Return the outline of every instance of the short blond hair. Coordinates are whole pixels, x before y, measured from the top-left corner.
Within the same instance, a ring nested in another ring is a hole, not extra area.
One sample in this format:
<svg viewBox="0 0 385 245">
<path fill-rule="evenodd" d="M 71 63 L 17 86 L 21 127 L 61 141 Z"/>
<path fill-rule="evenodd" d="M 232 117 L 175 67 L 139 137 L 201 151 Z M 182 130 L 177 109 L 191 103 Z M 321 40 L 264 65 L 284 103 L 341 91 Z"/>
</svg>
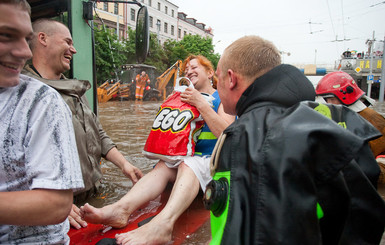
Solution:
<svg viewBox="0 0 385 245">
<path fill-rule="evenodd" d="M 261 76 L 275 67 L 281 64 L 281 56 L 279 51 L 273 43 L 258 36 L 245 36 L 235 41 L 226 48 L 221 58 L 221 69 L 226 70 L 230 69 L 239 74 L 248 80 L 253 81 L 257 78 Z"/>
<path fill-rule="evenodd" d="M 37 20 L 32 23 L 33 33 L 34 31 L 34 36 L 32 40 L 29 43 L 31 50 L 34 48 L 37 41 L 37 36 L 39 32 L 43 32 L 50 36 L 54 34 L 58 31 L 57 28 L 58 24 L 59 25 L 65 26 L 68 30 L 68 27 L 64 24 L 61 22 L 57 21 L 53 19 L 43 18 Z"/>
<path fill-rule="evenodd" d="M 30 16 L 31 14 L 31 8 L 29 4 L 26 0 L 1 0 L 0 3 L 1 4 L 9 4 L 16 5 L 20 6 L 23 10 L 27 11 Z"/>
</svg>

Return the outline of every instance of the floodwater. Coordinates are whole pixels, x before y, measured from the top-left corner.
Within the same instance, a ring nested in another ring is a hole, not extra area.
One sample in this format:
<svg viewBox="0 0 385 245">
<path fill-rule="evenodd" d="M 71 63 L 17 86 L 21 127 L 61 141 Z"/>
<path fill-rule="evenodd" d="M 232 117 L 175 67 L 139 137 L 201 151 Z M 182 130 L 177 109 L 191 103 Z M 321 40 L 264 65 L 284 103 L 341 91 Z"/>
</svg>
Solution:
<svg viewBox="0 0 385 245">
<path fill-rule="evenodd" d="M 152 169 L 156 161 L 150 160 L 143 156 L 142 151 L 151 128 L 154 119 L 161 102 L 111 101 L 104 103 L 99 103 L 98 107 L 99 119 L 104 129 L 117 146 L 119 151 L 125 156 L 128 161 L 140 169 L 145 174 Z M 103 159 L 102 164 L 103 177 L 102 186 L 103 193 L 95 201 L 97 206 L 103 206 L 114 202 L 120 199 L 132 186 L 131 181 L 113 164 Z"/>
<path fill-rule="evenodd" d="M 151 128 L 152 124 L 161 102 L 156 102 L 118 101 L 110 101 L 105 103 L 100 103 L 98 109 L 100 122 L 107 133 L 113 140 L 122 154 L 134 165 L 142 170 L 144 174 L 148 173 L 153 167 L 156 161 L 145 158 L 142 153 L 146 140 Z M 102 160 L 102 167 L 103 175 L 101 193 L 96 197 L 91 198 L 88 202 L 97 207 L 101 207 L 114 202 L 118 200 L 128 192 L 132 186 L 131 181 L 122 174 L 121 170 L 116 167 L 112 163 Z M 206 244 L 210 237 L 210 227 L 208 221 L 192 236 L 186 240 L 184 244 Z M 385 103 L 377 104 L 376 110 L 385 113 Z M 381 195 L 385 200 L 385 185 L 379 185 L 379 191 Z M 385 245 L 385 235 L 381 244 Z"/>
</svg>

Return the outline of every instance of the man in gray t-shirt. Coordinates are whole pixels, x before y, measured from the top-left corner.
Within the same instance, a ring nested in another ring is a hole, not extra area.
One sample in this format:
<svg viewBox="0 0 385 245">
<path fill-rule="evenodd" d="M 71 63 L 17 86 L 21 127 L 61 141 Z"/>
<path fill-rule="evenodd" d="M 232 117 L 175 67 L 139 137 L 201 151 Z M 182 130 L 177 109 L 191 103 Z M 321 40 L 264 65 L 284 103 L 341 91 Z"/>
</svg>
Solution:
<svg viewBox="0 0 385 245">
<path fill-rule="evenodd" d="M 32 28 L 30 20 L 30 8 L 26 0 L 1 0 L 0 6 L 0 153 L 0 244 L 69 244 L 67 233 L 69 229 L 68 215 L 71 210 L 73 191 L 83 188 L 83 184 L 70 112 L 67 106 L 56 91 L 36 80 L 19 74 L 26 62 L 32 55 L 27 42 L 32 35 Z"/>
</svg>

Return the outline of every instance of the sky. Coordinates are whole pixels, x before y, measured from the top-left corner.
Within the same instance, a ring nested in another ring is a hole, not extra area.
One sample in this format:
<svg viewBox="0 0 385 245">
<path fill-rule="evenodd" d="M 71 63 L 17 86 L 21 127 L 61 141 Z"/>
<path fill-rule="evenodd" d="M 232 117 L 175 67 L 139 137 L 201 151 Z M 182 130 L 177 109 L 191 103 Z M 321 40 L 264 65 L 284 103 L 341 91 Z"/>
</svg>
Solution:
<svg viewBox="0 0 385 245">
<path fill-rule="evenodd" d="M 366 41 L 374 37 L 377 41 L 385 39 L 385 0 L 238 0 L 234 1 L 226 0 L 168 0 L 179 7 L 178 11 L 186 13 L 188 18 L 195 18 L 198 22 L 203 23 L 214 30 L 213 44 L 215 45 L 215 53 L 222 54 L 223 50 L 235 40 L 246 35 L 257 35 L 273 42 L 282 53 L 282 59 L 284 63 L 293 64 L 311 64 L 333 66 L 339 59 L 345 50 L 367 51 Z"/>
</svg>

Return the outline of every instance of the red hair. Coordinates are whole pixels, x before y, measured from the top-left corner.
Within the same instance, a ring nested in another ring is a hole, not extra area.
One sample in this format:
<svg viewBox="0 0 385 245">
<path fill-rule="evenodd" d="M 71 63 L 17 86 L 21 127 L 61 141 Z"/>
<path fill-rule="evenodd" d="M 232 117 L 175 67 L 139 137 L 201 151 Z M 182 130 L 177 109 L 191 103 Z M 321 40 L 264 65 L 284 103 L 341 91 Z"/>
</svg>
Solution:
<svg viewBox="0 0 385 245">
<path fill-rule="evenodd" d="M 213 72 L 212 83 L 213 88 L 216 89 L 217 87 L 217 82 L 218 80 L 215 74 L 215 72 L 212 64 L 205 56 L 201 55 L 189 55 L 184 61 L 182 65 L 182 69 L 183 73 L 185 73 L 187 62 L 188 64 L 191 60 L 196 59 L 199 63 L 199 64 L 203 66 L 207 72 Z"/>
</svg>

